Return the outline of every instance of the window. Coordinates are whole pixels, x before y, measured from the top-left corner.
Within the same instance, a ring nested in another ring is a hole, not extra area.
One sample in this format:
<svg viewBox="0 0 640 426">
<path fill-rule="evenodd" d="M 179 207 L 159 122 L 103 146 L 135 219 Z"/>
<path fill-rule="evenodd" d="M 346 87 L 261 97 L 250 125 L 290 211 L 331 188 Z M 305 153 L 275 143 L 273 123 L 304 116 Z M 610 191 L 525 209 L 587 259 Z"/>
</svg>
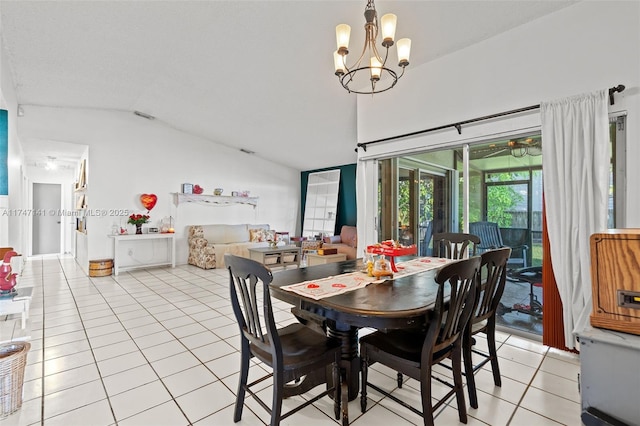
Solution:
<svg viewBox="0 0 640 426">
<path fill-rule="evenodd" d="M 609 193 L 608 228 L 622 228 L 626 226 L 626 204 L 625 200 L 626 188 L 626 135 L 625 128 L 626 116 L 618 116 L 610 118 L 610 149 L 611 157 L 610 170 Z"/>
</svg>

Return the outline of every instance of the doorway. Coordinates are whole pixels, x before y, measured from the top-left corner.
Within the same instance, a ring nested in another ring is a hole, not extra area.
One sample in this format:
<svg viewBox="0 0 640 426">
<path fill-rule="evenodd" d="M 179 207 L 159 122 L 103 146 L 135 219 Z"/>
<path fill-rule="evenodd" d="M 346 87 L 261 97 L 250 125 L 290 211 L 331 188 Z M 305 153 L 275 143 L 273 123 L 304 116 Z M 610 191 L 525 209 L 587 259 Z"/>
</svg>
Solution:
<svg viewBox="0 0 640 426">
<path fill-rule="evenodd" d="M 61 193 L 61 184 L 33 183 L 33 210 L 32 221 L 33 225 L 32 240 L 32 255 L 53 254 L 60 253 L 61 241 L 61 213 Z"/>
</svg>

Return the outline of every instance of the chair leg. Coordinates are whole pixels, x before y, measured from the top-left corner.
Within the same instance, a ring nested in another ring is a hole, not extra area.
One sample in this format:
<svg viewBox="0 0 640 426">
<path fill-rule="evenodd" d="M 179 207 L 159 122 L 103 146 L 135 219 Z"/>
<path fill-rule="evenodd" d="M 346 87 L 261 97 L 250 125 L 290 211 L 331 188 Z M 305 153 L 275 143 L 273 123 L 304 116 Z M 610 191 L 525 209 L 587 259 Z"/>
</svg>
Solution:
<svg viewBox="0 0 640 426">
<path fill-rule="evenodd" d="M 271 417 L 270 426 L 279 426 L 282 409 L 282 404 L 284 389 L 284 380 L 282 376 L 282 372 L 280 371 L 274 366 L 273 385 L 273 393 L 272 402 Z"/>
<path fill-rule="evenodd" d="M 491 363 L 492 371 L 494 379 L 494 384 L 499 387 L 501 387 L 501 377 L 499 368 L 498 359 L 495 340 L 495 317 L 489 319 L 486 332 L 489 352 L 491 359 Z"/>
<path fill-rule="evenodd" d="M 459 415 L 460 422 L 467 424 L 467 419 L 466 404 L 464 395 L 464 391 L 462 381 L 462 375 L 461 344 L 457 343 L 453 350 L 451 355 L 454 385 Z"/>
<path fill-rule="evenodd" d="M 398 372 L 397 375 L 397 384 L 399 389 L 402 388 L 403 380 L 403 374 Z"/>
<path fill-rule="evenodd" d="M 434 413 L 432 401 L 432 391 L 431 386 L 432 366 L 425 366 L 425 372 L 423 373 L 420 381 L 422 406 L 423 420 L 425 426 L 434 426 Z"/>
<path fill-rule="evenodd" d="M 361 347 L 361 405 L 361 412 L 365 414 L 367 403 L 367 384 L 368 366 L 368 362 L 366 356 L 366 350 Z"/>
<path fill-rule="evenodd" d="M 234 422 L 240 422 L 244 405 L 245 393 L 245 387 L 247 383 L 248 377 L 250 359 L 249 354 L 249 346 L 247 341 L 243 339 L 241 353 L 241 362 L 239 379 L 234 416 Z"/>
<path fill-rule="evenodd" d="M 335 361 L 333 365 L 333 374 L 334 396 L 334 411 L 335 419 L 338 420 L 340 419 L 341 390 L 341 379 L 339 361 L 339 357 L 337 356 Z"/>
<path fill-rule="evenodd" d="M 474 341 L 474 339 L 466 333 L 465 334 L 462 347 L 464 364 L 465 370 L 465 374 L 470 402 L 470 406 L 477 409 L 478 407 L 476 385 L 475 386 L 474 368 L 472 360 L 472 348 Z"/>
<path fill-rule="evenodd" d="M 349 398 L 348 393 L 348 385 L 346 381 L 341 382 L 342 406 L 342 426 L 349 426 L 348 407 L 348 402 Z"/>
</svg>

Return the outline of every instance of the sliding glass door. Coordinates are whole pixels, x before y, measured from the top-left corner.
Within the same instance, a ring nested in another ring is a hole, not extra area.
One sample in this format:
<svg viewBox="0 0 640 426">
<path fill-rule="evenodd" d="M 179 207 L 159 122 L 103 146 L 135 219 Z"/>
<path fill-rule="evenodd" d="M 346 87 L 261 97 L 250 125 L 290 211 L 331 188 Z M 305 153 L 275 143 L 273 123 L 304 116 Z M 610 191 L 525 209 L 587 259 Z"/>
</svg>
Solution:
<svg viewBox="0 0 640 426">
<path fill-rule="evenodd" d="M 435 163 L 425 162 L 426 155 L 423 159 L 405 158 L 384 160 L 379 162 L 379 241 L 393 239 L 405 245 L 416 244 L 418 252 L 422 256 L 430 255 L 432 244 L 431 237 L 435 233 L 451 229 L 452 213 L 458 207 L 452 208 L 450 201 L 452 192 L 452 177 L 458 174 L 453 170 L 448 170 Z"/>
<path fill-rule="evenodd" d="M 514 258 L 509 268 L 529 267 L 541 264 L 542 170 L 541 143 L 539 135 L 527 135 L 522 137 L 476 144 L 470 146 L 429 152 L 379 161 L 379 240 L 394 239 L 405 245 L 416 244 L 419 254 L 423 256 L 432 255 L 432 235 L 441 232 L 462 232 L 469 228 L 468 224 L 481 221 L 495 223 L 504 244 L 514 248 Z M 515 279 L 508 281 L 499 322 L 503 325 L 538 334 L 542 331 L 539 311 L 534 311 L 533 304 L 542 303 L 541 289 L 536 283 Z M 463 222 L 465 206 L 469 206 L 467 223 Z M 468 156 L 468 167 L 465 171 L 465 155 Z"/>
</svg>

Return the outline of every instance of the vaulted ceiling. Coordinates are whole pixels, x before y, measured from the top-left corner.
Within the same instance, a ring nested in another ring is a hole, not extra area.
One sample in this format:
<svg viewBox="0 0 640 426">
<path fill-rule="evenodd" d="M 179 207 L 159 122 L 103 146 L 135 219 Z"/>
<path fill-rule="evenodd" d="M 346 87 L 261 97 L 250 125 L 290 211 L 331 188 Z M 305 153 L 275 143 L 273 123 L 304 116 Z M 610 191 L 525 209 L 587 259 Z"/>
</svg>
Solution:
<svg viewBox="0 0 640 426">
<path fill-rule="evenodd" d="M 299 170 L 307 170 L 356 162 L 356 95 L 348 94 L 338 83 L 333 73 L 332 53 L 335 49 L 335 26 L 341 22 L 352 26 L 351 51 L 358 51 L 362 47 L 365 1 L 263 1 L 18 1 L 0 0 L 0 28 L 19 104 L 145 112 L 170 126 L 234 148 L 255 151 L 256 155 Z M 397 36 L 412 38 L 411 64 L 406 72 L 410 73 L 417 66 L 466 47 L 570 5 L 574 1 L 378 1 L 376 5 L 379 16 L 390 11 L 398 16 Z M 66 140 L 47 141 L 20 134 L 27 157 L 47 156 L 47 147 L 64 150 Z M 402 80 L 394 90 L 412 91 Z M 384 94 L 379 94 L 379 101 L 384 102 Z"/>
</svg>

